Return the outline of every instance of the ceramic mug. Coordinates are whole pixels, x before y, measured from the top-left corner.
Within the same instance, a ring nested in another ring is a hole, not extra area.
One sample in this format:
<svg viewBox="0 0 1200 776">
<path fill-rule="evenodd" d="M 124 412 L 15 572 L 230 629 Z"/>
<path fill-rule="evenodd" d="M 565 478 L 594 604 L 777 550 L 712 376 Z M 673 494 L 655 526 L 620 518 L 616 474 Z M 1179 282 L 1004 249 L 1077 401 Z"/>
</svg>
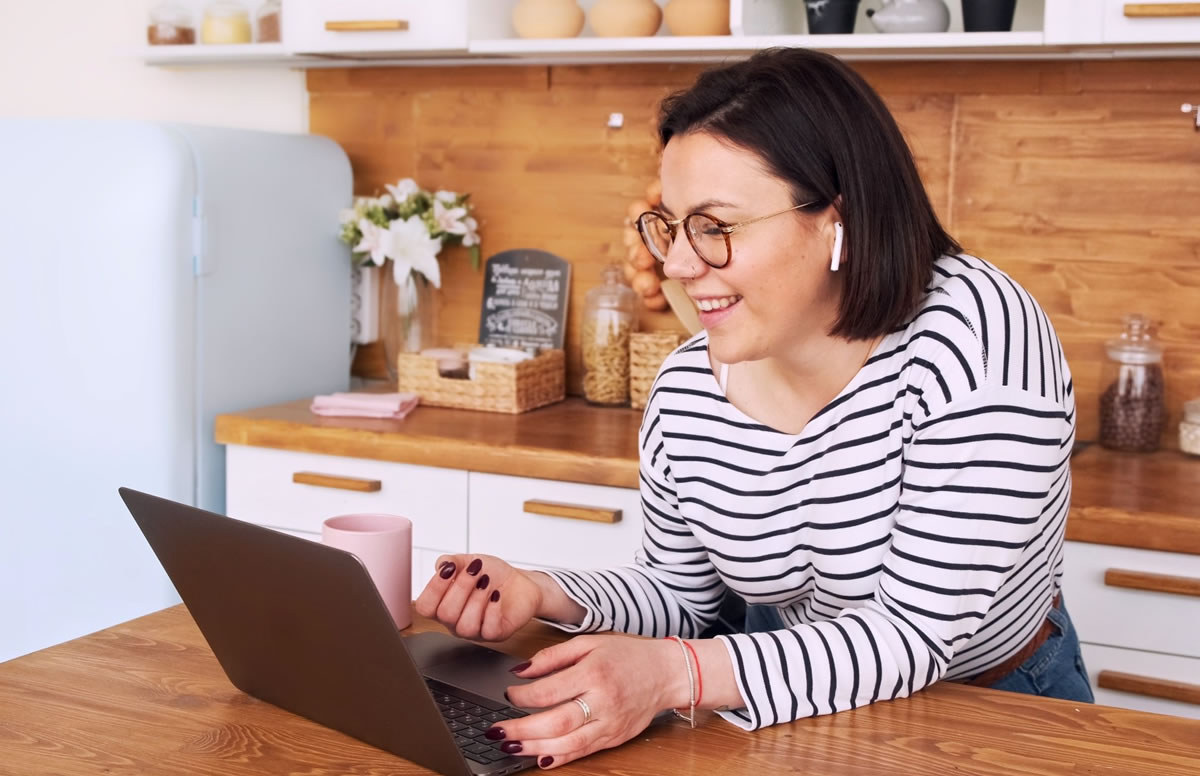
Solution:
<svg viewBox="0 0 1200 776">
<path fill-rule="evenodd" d="M 363 563 L 398 629 L 407 628 L 412 623 L 411 604 L 412 600 L 411 581 L 412 522 L 404 517 L 387 514 L 364 513 L 341 515 L 326 519 L 322 525 L 322 543 L 352 553 Z"/>
</svg>

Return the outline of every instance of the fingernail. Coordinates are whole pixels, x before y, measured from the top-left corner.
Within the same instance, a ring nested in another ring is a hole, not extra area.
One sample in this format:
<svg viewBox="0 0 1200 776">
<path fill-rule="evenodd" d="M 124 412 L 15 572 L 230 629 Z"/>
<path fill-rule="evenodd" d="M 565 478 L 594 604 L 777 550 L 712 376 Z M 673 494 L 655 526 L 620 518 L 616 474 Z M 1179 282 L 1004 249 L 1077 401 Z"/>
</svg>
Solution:
<svg viewBox="0 0 1200 776">
<path fill-rule="evenodd" d="M 491 740 L 503 740 L 506 736 L 505 731 L 500 727 L 493 726 L 487 729 L 484 733 L 485 737 Z"/>
<path fill-rule="evenodd" d="M 508 741 L 500 746 L 501 751 L 511 754 L 515 754 L 521 752 L 523 748 L 522 744 L 517 741 Z"/>
<path fill-rule="evenodd" d="M 531 666 L 531 661 L 525 661 L 509 669 L 510 672 L 514 673 L 518 673 L 522 672 L 527 669 Z"/>
<path fill-rule="evenodd" d="M 481 590 L 487 588 L 490 581 L 489 575 L 483 574 L 479 579 L 476 585 L 476 588 Z"/>
<path fill-rule="evenodd" d="M 439 576 L 444 579 L 448 579 L 454 575 L 456 567 L 453 562 L 448 561 L 443 564 L 439 573 Z"/>
<path fill-rule="evenodd" d="M 467 573 L 473 576 L 477 575 L 482 568 L 482 559 L 476 558 L 466 568 Z"/>
<path fill-rule="evenodd" d="M 547 768 L 551 766 L 554 761 L 552 756 L 544 756 L 537 762 L 541 768 Z"/>
<path fill-rule="evenodd" d="M 490 602 L 495 602 L 499 601 L 500 597 L 500 592 L 498 589 L 493 591 L 490 597 Z"/>
</svg>

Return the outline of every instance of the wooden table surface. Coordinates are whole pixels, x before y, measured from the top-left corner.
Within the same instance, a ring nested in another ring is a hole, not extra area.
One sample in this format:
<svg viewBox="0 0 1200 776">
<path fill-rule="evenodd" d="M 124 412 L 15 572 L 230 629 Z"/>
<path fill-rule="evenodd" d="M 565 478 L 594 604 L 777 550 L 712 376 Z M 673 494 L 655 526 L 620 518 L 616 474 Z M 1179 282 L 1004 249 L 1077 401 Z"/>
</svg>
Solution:
<svg viewBox="0 0 1200 776">
<path fill-rule="evenodd" d="M 403 421 L 324 417 L 311 414 L 307 399 L 217 417 L 215 437 L 219 443 L 246 445 L 552 479 L 631 488 L 638 487 L 637 440 L 641 411 L 594 407 L 576 398 L 520 415 L 420 407 Z M 1200 459 L 1171 449 L 1149 454 L 1121 454 L 1092 445 L 1072 458 L 1073 492 L 1067 539 L 1200 555 Z"/>
<path fill-rule="evenodd" d="M 17 776 L 129 775 L 136 774 L 251 776 L 290 774 L 378 776 L 429 773 L 401 759 L 245 695 L 230 685 L 184 607 L 178 606 L 0 665 L 0 775 Z M 899 774 L 1103 774 L 1181 776 L 1200 775 L 1200 721 L 1046 699 L 941 683 L 911 698 L 746 733 L 708 713 L 695 731 L 677 720 L 654 726 L 629 743 L 561 768 L 567 774 L 694 774 L 698 776 L 786 772 L 820 776 Z M 537 624 L 500 647 L 523 657 L 563 636 Z M 423 620 L 413 630 L 437 628 Z"/>
</svg>

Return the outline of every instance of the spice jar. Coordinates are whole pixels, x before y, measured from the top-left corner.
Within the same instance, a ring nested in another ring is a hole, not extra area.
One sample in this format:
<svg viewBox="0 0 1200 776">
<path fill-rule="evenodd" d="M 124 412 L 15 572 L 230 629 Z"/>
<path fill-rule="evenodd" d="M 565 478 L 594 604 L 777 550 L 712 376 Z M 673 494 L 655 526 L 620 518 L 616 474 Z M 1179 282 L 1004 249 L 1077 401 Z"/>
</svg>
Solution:
<svg viewBox="0 0 1200 776">
<path fill-rule="evenodd" d="M 236 0 L 214 0 L 205 6 L 202 28 L 201 39 L 204 44 L 238 44 L 251 42 L 251 28 L 249 12 L 244 5 Z"/>
<path fill-rule="evenodd" d="M 629 399 L 629 350 L 630 334 L 635 326 L 638 295 L 623 282 L 623 275 L 619 266 L 611 265 L 604 270 L 603 284 L 588 291 L 585 297 L 581 341 L 584 370 L 583 386 L 585 398 L 594 404 L 613 405 L 625 404 Z"/>
<path fill-rule="evenodd" d="M 1100 444 L 1111 449 L 1132 452 L 1151 452 L 1159 447 L 1166 420 L 1165 387 L 1162 366 L 1162 349 L 1154 336 L 1151 322 L 1144 316 L 1135 314 L 1125 317 L 1125 329 L 1120 336 L 1104 343 L 1107 355 L 1101 381 L 1103 388 L 1100 398 Z"/>
<path fill-rule="evenodd" d="M 1179 426 L 1180 449 L 1184 452 L 1193 455 L 1200 455 L 1200 398 L 1183 403 L 1184 417 Z"/>
<path fill-rule="evenodd" d="M 196 31 L 192 15 L 187 8 L 180 4 L 172 2 L 163 2 L 151 8 L 148 15 L 147 40 L 150 45 L 189 45 L 196 43 Z"/>
<path fill-rule="evenodd" d="M 281 42 L 281 0 L 265 0 L 256 12 L 255 31 L 255 40 L 260 43 L 275 42 Z"/>
</svg>

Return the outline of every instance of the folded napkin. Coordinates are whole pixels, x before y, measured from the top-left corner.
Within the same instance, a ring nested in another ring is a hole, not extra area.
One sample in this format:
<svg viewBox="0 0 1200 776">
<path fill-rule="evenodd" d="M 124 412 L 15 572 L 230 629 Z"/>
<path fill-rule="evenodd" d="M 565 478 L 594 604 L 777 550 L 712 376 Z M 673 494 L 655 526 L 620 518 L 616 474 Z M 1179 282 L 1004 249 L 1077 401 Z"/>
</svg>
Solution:
<svg viewBox="0 0 1200 776">
<path fill-rule="evenodd" d="M 314 414 L 331 416 L 360 417 L 402 419 L 419 404 L 419 395 L 412 393 L 364 393 L 341 392 L 328 395 L 314 396 L 310 409 Z"/>
</svg>

